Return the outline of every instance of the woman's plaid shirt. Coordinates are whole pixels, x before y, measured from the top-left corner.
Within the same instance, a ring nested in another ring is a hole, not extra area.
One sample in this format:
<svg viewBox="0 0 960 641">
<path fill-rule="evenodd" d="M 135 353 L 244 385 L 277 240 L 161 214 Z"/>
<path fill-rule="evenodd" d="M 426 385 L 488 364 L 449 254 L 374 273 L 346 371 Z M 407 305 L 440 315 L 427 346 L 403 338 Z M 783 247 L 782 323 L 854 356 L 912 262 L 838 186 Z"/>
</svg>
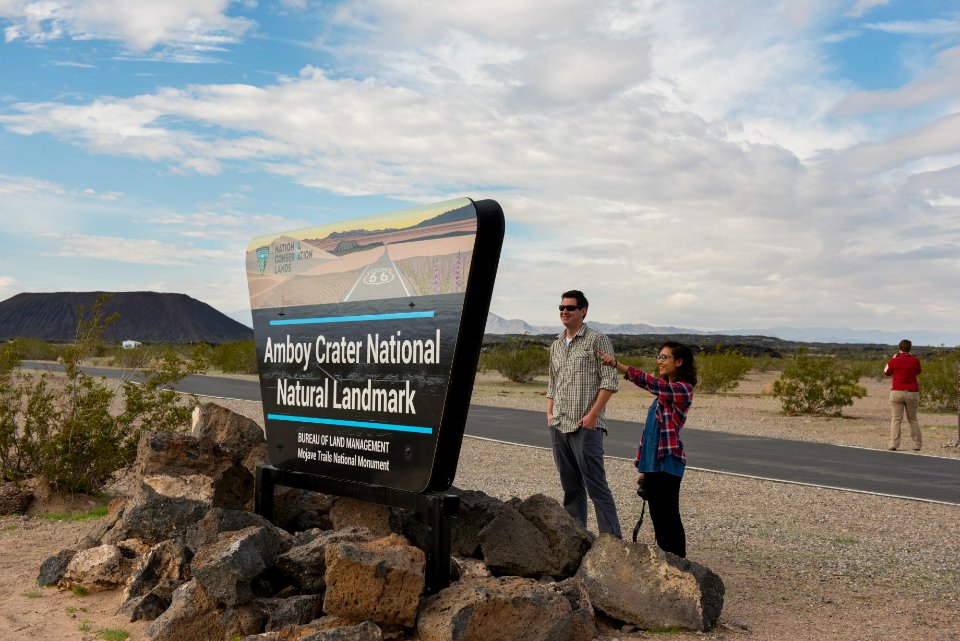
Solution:
<svg viewBox="0 0 960 641">
<path fill-rule="evenodd" d="M 590 329 L 584 323 L 568 346 L 565 342 L 565 330 L 560 333 L 550 348 L 550 365 L 547 398 L 554 399 L 553 420 L 552 426 L 564 433 L 576 432 L 580 421 L 591 409 L 601 388 L 616 392 L 618 388 L 618 377 L 615 369 L 602 365 L 597 350 L 613 354 L 612 342 L 605 335 Z M 596 425 L 598 429 L 605 428 L 604 411 L 601 412 Z"/>
<path fill-rule="evenodd" d="M 656 395 L 658 400 L 655 413 L 659 434 L 657 449 L 657 460 L 662 459 L 671 454 L 686 464 L 685 452 L 679 434 L 686 421 L 688 411 L 692 404 L 694 390 L 691 384 L 684 382 L 671 382 L 651 375 L 639 369 L 630 367 L 625 374 L 625 378 Z M 640 448 L 638 447 L 635 463 L 639 462 Z M 641 433 L 641 447 L 643 438 Z"/>
</svg>

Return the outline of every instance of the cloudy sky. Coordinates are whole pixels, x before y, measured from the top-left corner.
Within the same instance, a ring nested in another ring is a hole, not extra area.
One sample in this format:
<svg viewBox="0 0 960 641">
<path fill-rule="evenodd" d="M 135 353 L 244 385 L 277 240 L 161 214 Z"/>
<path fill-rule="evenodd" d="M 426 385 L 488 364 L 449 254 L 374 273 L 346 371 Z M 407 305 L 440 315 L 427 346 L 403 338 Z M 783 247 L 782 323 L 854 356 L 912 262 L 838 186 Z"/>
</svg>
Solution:
<svg viewBox="0 0 960 641">
<path fill-rule="evenodd" d="M 242 251 L 253 236 L 464 196 L 499 200 L 507 217 L 507 234 L 491 312 L 540 324 L 556 323 L 559 292 L 577 287 L 589 294 L 593 320 L 718 329 L 829 325 L 856 329 L 956 331 L 960 311 L 960 4 L 928 0 L 488 0 L 484 2 L 375 0 L 170 0 L 148 3 L 119 0 L 0 0 L 0 300 L 23 291 L 150 290 L 186 293 L 229 313 L 248 307 Z"/>
</svg>

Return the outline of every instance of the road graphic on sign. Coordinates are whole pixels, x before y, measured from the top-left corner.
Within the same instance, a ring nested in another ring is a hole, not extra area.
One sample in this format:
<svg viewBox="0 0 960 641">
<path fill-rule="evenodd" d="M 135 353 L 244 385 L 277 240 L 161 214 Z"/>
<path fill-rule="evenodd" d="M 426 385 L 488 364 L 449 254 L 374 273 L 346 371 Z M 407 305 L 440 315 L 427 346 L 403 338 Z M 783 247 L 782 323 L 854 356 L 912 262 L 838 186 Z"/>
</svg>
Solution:
<svg viewBox="0 0 960 641">
<path fill-rule="evenodd" d="M 413 288 L 389 256 L 389 248 L 384 248 L 383 253 L 378 260 L 366 266 L 357 280 L 345 296 L 342 302 L 408 297 L 413 296 Z"/>
</svg>

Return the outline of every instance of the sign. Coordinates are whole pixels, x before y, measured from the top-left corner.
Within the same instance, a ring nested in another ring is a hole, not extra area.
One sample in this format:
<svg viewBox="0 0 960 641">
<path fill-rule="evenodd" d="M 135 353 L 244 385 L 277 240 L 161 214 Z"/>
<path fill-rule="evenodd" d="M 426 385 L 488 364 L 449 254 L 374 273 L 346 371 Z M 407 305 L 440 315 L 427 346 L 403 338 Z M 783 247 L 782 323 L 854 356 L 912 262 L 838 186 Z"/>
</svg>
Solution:
<svg viewBox="0 0 960 641">
<path fill-rule="evenodd" d="M 277 468 L 414 492 L 446 490 L 454 476 L 504 230 L 503 212 L 496 202 L 463 199 L 254 238 L 247 247 L 246 266 L 256 342 L 269 460 Z"/>
</svg>

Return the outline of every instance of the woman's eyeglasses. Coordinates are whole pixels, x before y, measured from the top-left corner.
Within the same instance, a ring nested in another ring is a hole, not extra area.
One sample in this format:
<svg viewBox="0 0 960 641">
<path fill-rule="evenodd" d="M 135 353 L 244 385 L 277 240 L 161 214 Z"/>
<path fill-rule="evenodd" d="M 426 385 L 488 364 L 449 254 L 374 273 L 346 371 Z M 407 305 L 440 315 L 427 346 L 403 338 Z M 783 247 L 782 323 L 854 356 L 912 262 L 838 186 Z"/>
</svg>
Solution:
<svg viewBox="0 0 960 641">
<path fill-rule="evenodd" d="M 659 354 L 656 358 L 657 361 L 664 361 L 674 357 L 671 355 L 663 354 Z"/>
<path fill-rule="evenodd" d="M 565 311 L 572 312 L 577 310 L 581 308 L 580 306 L 572 305 L 559 305 L 559 311 Z"/>
</svg>

